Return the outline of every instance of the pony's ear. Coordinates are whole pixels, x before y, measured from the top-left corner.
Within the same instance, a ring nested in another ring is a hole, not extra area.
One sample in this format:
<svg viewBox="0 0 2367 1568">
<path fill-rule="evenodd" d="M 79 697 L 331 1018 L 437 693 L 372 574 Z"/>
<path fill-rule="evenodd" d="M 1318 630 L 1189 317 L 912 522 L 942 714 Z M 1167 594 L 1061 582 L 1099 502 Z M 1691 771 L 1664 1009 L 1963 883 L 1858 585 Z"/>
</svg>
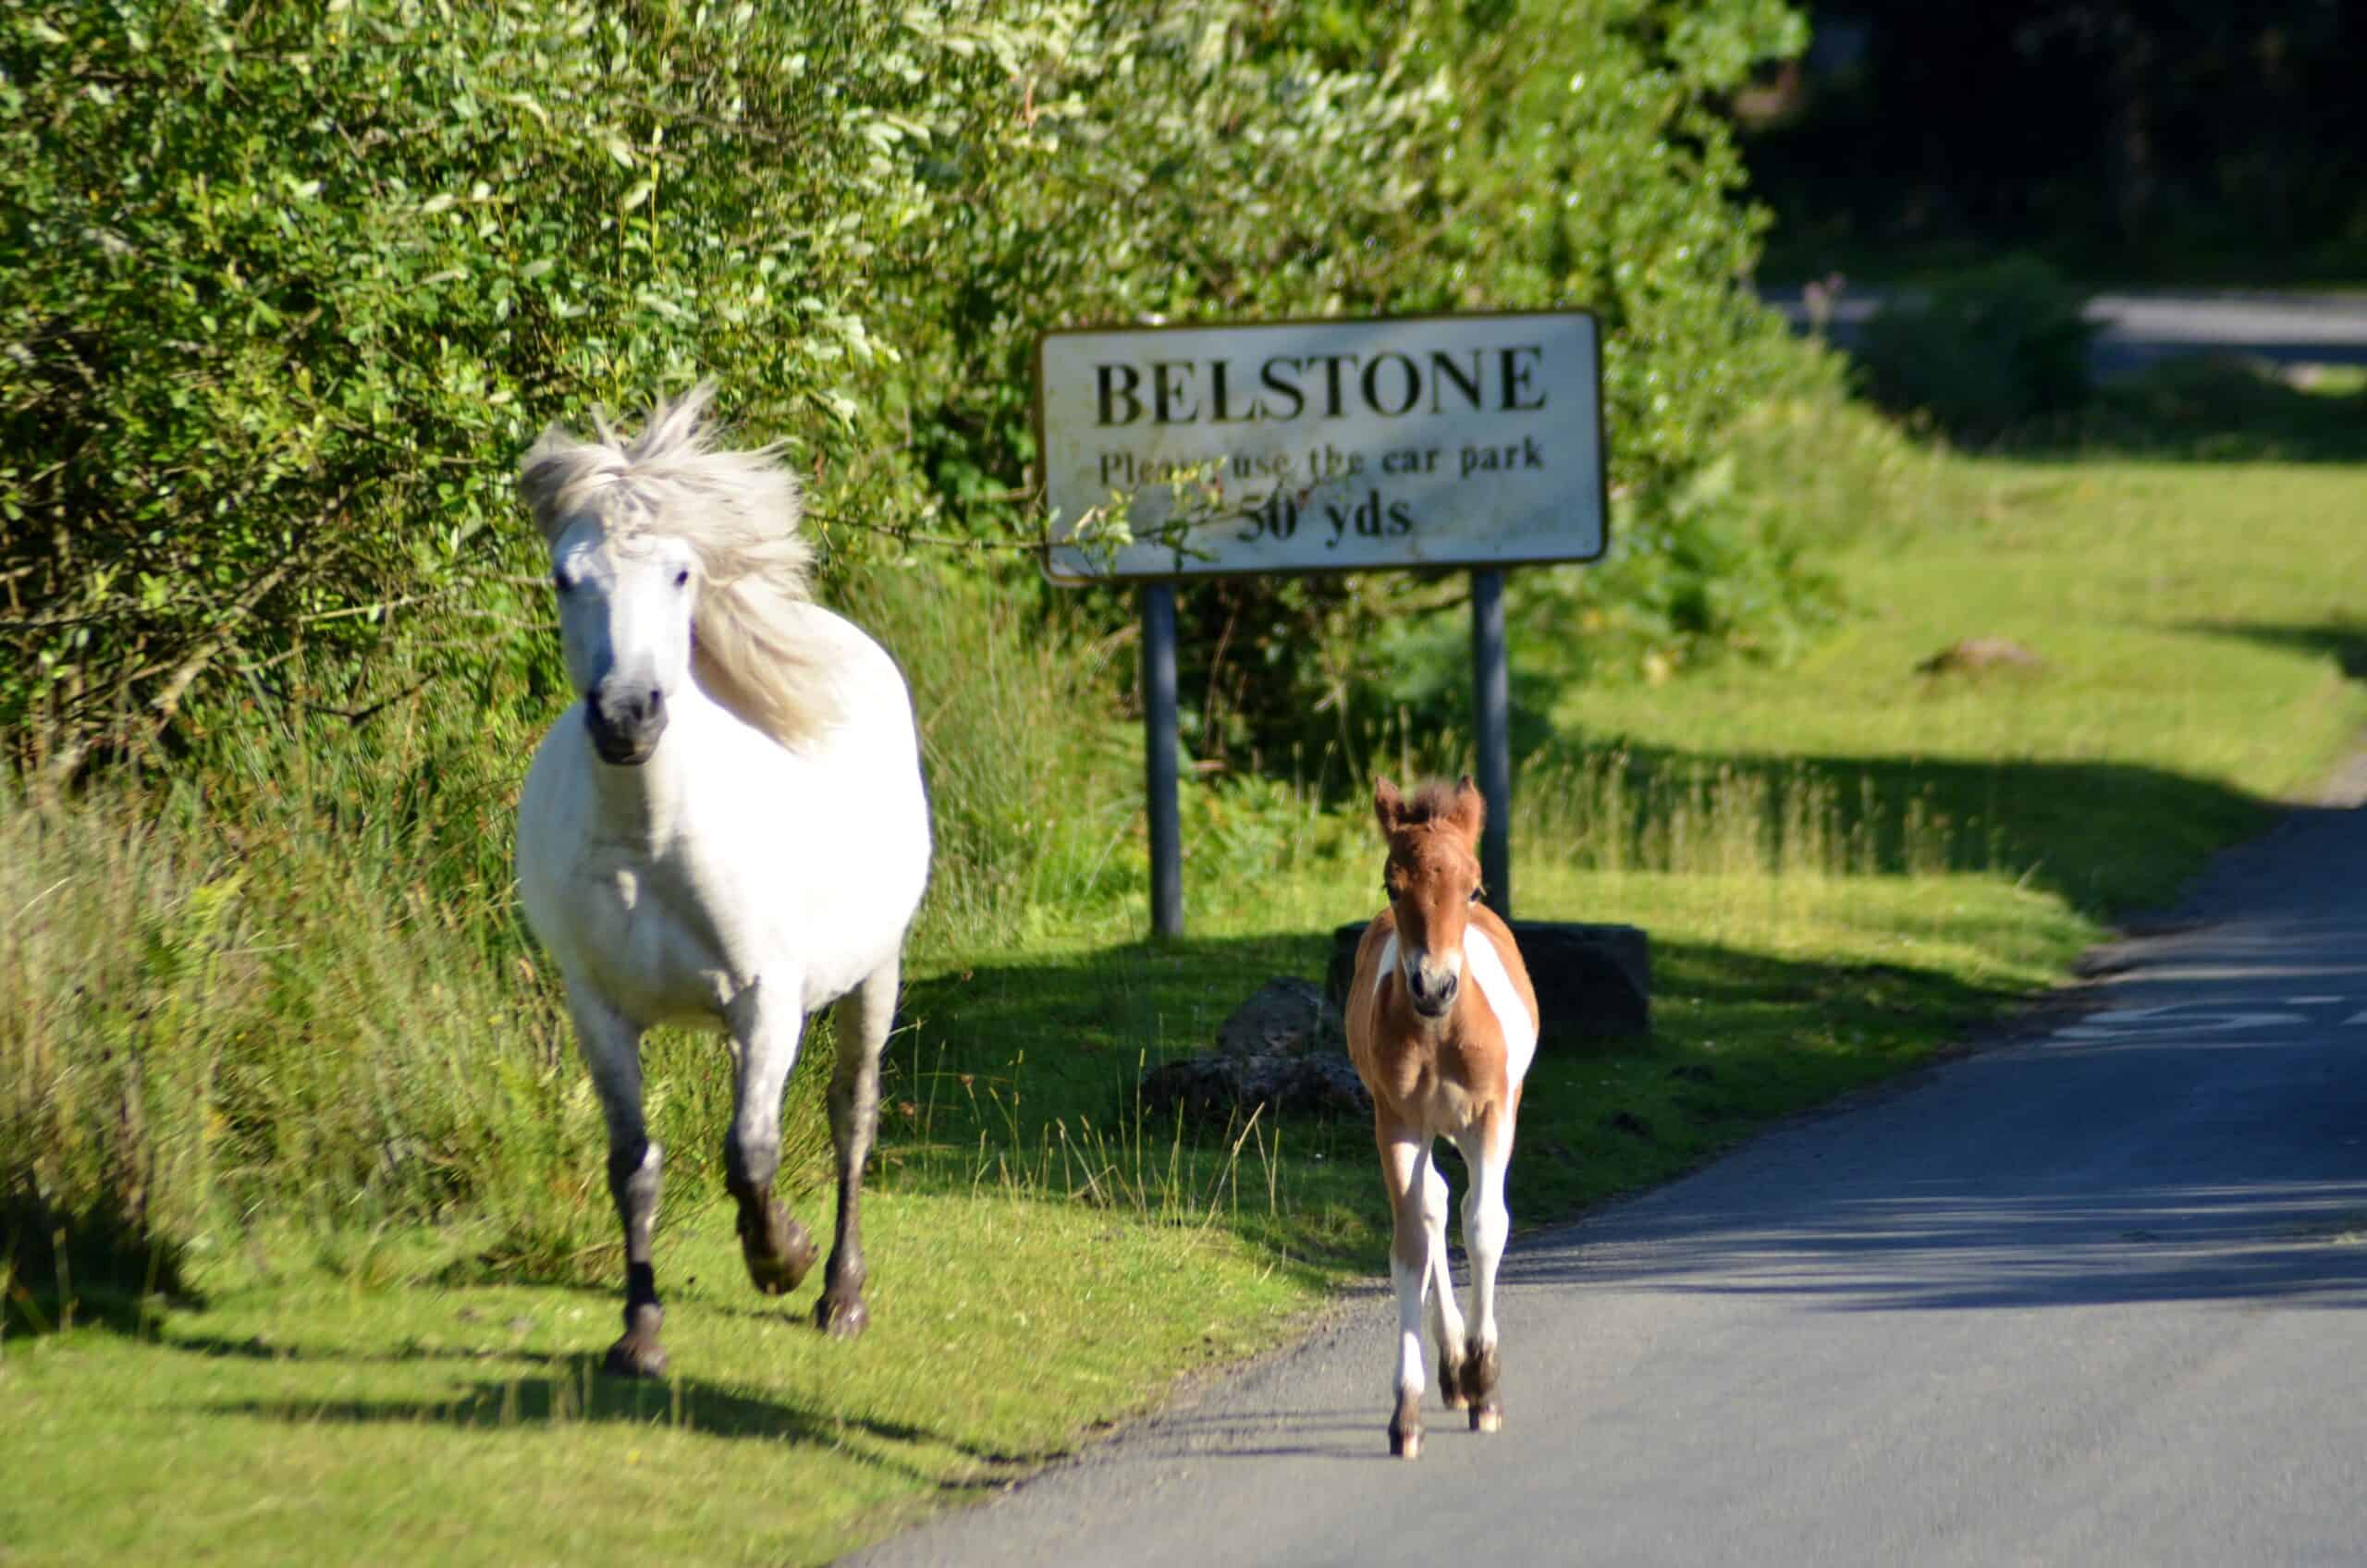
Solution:
<svg viewBox="0 0 2367 1568">
<path fill-rule="evenodd" d="M 1401 824 L 1404 816 L 1404 801 L 1395 784 L 1385 777 L 1377 778 L 1374 794 L 1375 815 L 1381 832 L 1385 838 L 1395 832 Z"/>
<path fill-rule="evenodd" d="M 1479 838 L 1484 825 L 1486 811 L 1486 800 L 1467 774 L 1458 779 L 1454 804 L 1450 819 L 1460 831 L 1476 843 Z"/>
</svg>

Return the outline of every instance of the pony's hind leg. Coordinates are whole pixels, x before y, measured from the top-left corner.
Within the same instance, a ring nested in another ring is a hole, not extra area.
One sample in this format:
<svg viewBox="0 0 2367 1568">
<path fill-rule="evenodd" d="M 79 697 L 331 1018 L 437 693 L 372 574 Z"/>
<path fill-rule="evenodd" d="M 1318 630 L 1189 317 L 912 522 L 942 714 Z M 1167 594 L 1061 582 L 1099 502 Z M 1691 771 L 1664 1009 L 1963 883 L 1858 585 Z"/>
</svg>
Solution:
<svg viewBox="0 0 2367 1568">
<path fill-rule="evenodd" d="M 727 1010 L 727 1021 L 740 1047 L 733 1119 L 725 1147 L 727 1185 L 737 1206 L 737 1231 L 752 1283 L 764 1294 L 779 1295 L 796 1289 L 818 1254 L 806 1230 L 772 1195 L 780 1155 L 779 1121 L 783 1089 L 797 1055 L 803 1018 L 793 989 L 783 998 L 760 982 L 744 990 Z"/>
<path fill-rule="evenodd" d="M 900 961 L 891 959 L 839 1003 L 835 1013 L 837 1059 L 828 1094 L 828 1109 L 837 1162 L 838 1203 L 834 1239 L 816 1311 L 816 1327 L 842 1338 L 860 1334 L 868 1325 L 868 1311 L 862 1294 L 867 1275 L 861 1243 L 860 1205 L 863 1171 L 876 1134 L 880 1057 L 891 1026 L 900 976 Z"/>
<path fill-rule="evenodd" d="M 668 1359 L 660 1341 L 663 1315 L 655 1285 L 651 1238 L 661 1188 L 662 1149 L 646 1136 L 643 1112 L 638 1027 L 582 986 L 570 983 L 568 1001 L 575 1023 L 579 1049 L 601 1099 L 608 1133 L 608 1179 L 624 1233 L 627 1268 L 623 1336 L 607 1351 L 604 1368 L 613 1375 L 647 1378 L 663 1376 Z"/>
</svg>

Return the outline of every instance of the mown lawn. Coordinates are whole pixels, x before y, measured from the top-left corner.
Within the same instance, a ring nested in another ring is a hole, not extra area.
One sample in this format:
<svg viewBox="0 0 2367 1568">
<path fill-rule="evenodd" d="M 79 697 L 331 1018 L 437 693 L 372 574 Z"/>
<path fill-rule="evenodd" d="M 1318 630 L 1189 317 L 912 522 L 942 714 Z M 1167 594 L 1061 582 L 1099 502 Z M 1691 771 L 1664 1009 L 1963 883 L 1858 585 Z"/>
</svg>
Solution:
<svg viewBox="0 0 2367 1568">
<path fill-rule="evenodd" d="M 921 955 L 892 1059 L 880 1166 L 868 1212 L 876 1328 L 855 1346 L 826 1341 L 801 1325 L 814 1286 L 780 1305 L 745 1290 L 722 1208 L 669 1207 L 657 1243 L 676 1378 L 664 1388 L 615 1387 L 590 1370 L 615 1329 L 612 1292 L 486 1274 L 469 1234 L 260 1235 L 193 1264 L 194 1296 L 28 1335 L 24 1305 L 0 1358 L 0 1464 L 41 1483 L 0 1488 L 0 1561 L 63 1563 L 145 1551 L 254 1561 L 813 1562 L 1073 1447 L 1156 1400 L 1172 1378 L 1283 1341 L 1339 1284 L 1378 1265 L 1381 1220 L 1366 1129 L 1294 1123 L 1176 1129 L 1136 1115 L 1128 1088 L 1142 1062 L 1195 1047 L 1266 977 L 1321 974 L 1331 926 L 1371 913 L 1377 865 L 1353 811 L 1282 835 L 1202 835 L 1188 846 L 1189 939 L 1147 945 L 1140 908 L 1044 913 L 1022 948 Z M 2345 467 L 1988 463 L 1972 470 L 1952 507 L 1865 539 L 1833 564 L 1855 608 L 1844 630 L 1787 669 L 1731 665 L 1667 682 L 1574 691 L 1553 717 L 1559 741 L 1523 771 L 1514 839 L 1521 914 L 1640 924 L 1654 941 L 1655 1032 L 1539 1060 L 1511 1193 L 1516 1223 L 1535 1224 L 1689 1167 L 1776 1117 L 1896 1072 L 2054 982 L 2116 913 L 2167 898 L 2212 848 L 2254 830 L 2351 743 L 2362 717 L 2367 499 Z M 1923 676 L 1916 663 L 1964 637 L 2012 637 L 2045 661 L 2036 669 Z"/>
</svg>

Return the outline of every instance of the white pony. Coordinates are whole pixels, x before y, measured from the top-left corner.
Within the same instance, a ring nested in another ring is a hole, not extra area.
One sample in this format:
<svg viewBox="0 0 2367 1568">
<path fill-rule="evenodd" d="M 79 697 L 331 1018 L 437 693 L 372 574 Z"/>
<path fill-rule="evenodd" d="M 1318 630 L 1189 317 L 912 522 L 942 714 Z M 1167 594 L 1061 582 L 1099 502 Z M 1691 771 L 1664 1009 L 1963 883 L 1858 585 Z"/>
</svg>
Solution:
<svg viewBox="0 0 2367 1568">
<path fill-rule="evenodd" d="M 700 425 L 709 386 L 653 410 L 640 435 L 626 440 L 602 423 L 592 442 L 549 429 L 521 460 L 521 488 L 549 547 L 568 673 L 581 699 L 539 746 L 520 802 L 516 859 L 529 924 L 563 972 L 580 1047 L 607 1113 L 610 1185 L 623 1226 L 627 1263 L 625 1332 L 607 1356 L 609 1372 L 653 1378 L 666 1366 L 650 1250 L 663 1156 L 644 1129 L 638 1041 L 650 1025 L 681 1019 L 720 1023 L 735 1047 L 735 1112 L 724 1152 L 744 1257 L 755 1287 L 775 1295 L 796 1288 L 816 1256 L 807 1231 L 773 1200 L 782 1096 L 810 1012 L 841 998 L 828 1105 L 839 1190 L 836 1233 L 815 1317 L 823 1329 L 852 1336 L 867 1325 L 859 1216 L 862 1171 L 876 1129 L 878 1061 L 896 1000 L 901 944 L 926 882 L 931 839 L 912 702 L 895 664 L 865 632 L 809 601 L 797 485 L 772 451 L 711 450 Z"/>
</svg>

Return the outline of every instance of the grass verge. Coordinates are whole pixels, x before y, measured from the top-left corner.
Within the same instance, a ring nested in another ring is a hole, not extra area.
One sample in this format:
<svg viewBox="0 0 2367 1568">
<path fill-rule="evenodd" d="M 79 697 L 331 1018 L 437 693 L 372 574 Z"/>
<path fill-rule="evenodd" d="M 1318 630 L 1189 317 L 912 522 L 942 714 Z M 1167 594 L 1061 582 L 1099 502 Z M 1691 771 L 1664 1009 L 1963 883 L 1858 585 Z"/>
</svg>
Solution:
<svg viewBox="0 0 2367 1568">
<path fill-rule="evenodd" d="M 1144 945 L 1134 829 L 1092 815 L 1066 900 L 1018 885 L 927 930 L 894 1052 L 871 1239 L 877 1327 L 858 1346 L 829 1344 L 744 1288 L 704 1160 L 701 1066 L 685 1054 L 664 1064 L 685 1130 L 657 1255 L 678 1378 L 647 1390 L 602 1386 L 587 1366 L 614 1330 L 613 1242 L 571 1070 L 510 1022 L 526 1061 L 509 1118 L 560 1117 L 567 1137 L 494 1148 L 505 1193 L 428 1225 L 398 1192 L 370 1217 L 273 1207 L 249 1167 L 300 1128 L 313 1079 L 270 1079 L 288 1126 L 191 1124 L 190 1145 L 263 1151 L 209 1169 L 247 1212 L 203 1207 L 178 1294 L 87 1301 L 71 1330 L 21 1285 L 0 1366 L 0 1461 L 47 1482 L 0 1498 L 0 1536 L 16 1562 L 65 1562 L 147 1548 L 276 1560 L 819 1562 L 1143 1409 L 1174 1376 L 1275 1342 L 1338 1282 L 1378 1262 L 1381 1222 L 1366 1129 L 1307 1123 L 1165 1128 L 1133 1112 L 1128 1087 L 1143 1061 L 1199 1046 L 1236 1001 L 1273 974 L 1320 974 L 1330 926 L 1370 913 L 1375 868 L 1362 813 L 1222 789 L 1197 795 L 1187 845 L 1192 939 Z M 1913 526 L 1869 530 L 1834 567 L 1856 611 L 1846 631 L 1781 671 L 1734 663 L 1672 680 L 1576 691 L 1555 715 L 1555 746 L 1525 765 L 1514 840 L 1522 913 L 1642 924 L 1655 940 L 1654 1035 L 1539 1060 L 1512 1177 L 1515 1220 L 1532 1224 L 1685 1169 L 1775 1117 L 1895 1072 L 2054 979 L 2115 912 L 2157 900 L 2330 763 L 2356 733 L 2367 548 L 2352 477 L 2337 468 L 1983 464 L 1931 497 Z M 135 856 L 146 891 L 113 906 L 39 876 L 6 889 L 17 989 L 107 951 L 110 925 L 140 934 L 117 972 L 120 1055 L 179 1029 L 225 1063 L 267 1073 L 281 1060 L 201 1015 L 226 1007 L 251 1035 L 327 982 L 266 949 L 331 929 L 285 928 L 195 900 L 226 867 Z M 367 1042 L 317 1026 L 327 1062 L 379 1074 L 413 986 L 443 985 L 461 1023 L 517 985 L 492 955 L 406 973 L 395 952 L 434 937 L 435 898 L 374 936 Z M 1919 674 L 1927 656 L 1966 637 L 2012 637 L 2044 661 L 2033 668 Z M 380 1148 L 363 1173 L 391 1189 L 463 1180 L 415 1150 Z M 77 1116 L 92 1169 L 105 1169 L 120 1060 Z M 1043 798 L 977 827 L 967 852 L 991 860 L 1000 834 L 1041 830 L 1061 802 Z M 107 818 L 61 864 L 140 838 L 136 822 Z M 437 1024 L 418 1061 L 461 1061 L 465 1029 Z M 448 777 L 416 810 L 492 808 Z M 84 1019 L 71 984 L 30 992 L 52 1019 Z M 331 884 L 352 902 L 406 907 L 368 881 Z M 67 900 L 82 924 L 31 919 L 33 899 Z M 439 888 L 487 875 L 472 862 L 431 870 Z M 27 956 L 82 931 L 65 959 Z"/>
</svg>

